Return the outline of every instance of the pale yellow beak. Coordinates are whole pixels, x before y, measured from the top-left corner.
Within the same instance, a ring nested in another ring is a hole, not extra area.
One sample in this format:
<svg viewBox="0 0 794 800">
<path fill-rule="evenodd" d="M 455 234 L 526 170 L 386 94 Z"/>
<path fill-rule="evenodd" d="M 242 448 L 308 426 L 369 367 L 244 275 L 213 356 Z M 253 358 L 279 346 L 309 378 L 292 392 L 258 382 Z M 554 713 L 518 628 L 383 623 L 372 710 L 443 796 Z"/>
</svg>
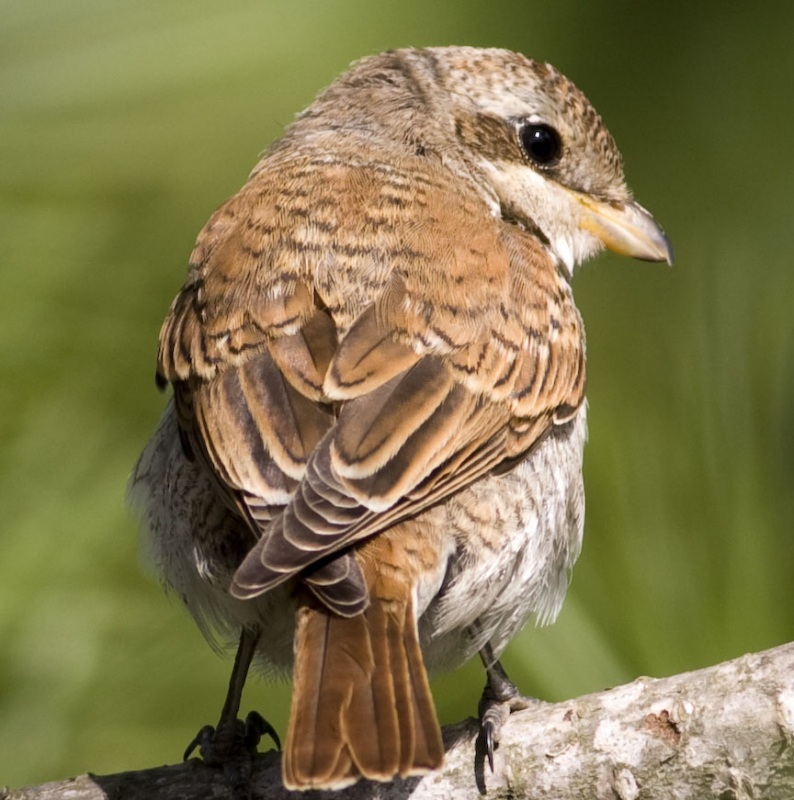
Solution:
<svg viewBox="0 0 794 800">
<path fill-rule="evenodd" d="M 577 193 L 576 198 L 582 206 L 582 214 L 579 226 L 598 237 L 608 249 L 619 254 L 650 261 L 665 261 L 670 265 L 674 259 L 672 247 L 664 232 L 648 211 L 635 202 L 613 203 L 596 200 L 589 196 Z"/>
</svg>

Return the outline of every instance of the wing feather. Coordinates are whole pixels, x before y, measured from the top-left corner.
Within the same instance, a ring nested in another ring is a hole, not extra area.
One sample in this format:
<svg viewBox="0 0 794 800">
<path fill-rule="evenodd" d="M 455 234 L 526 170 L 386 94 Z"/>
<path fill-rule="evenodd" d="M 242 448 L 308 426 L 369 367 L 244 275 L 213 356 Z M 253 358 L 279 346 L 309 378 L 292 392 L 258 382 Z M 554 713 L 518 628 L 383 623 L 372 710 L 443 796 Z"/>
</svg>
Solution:
<svg viewBox="0 0 794 800">
<path fill-rule="evenodd" d="M 403 280 L 394 294 L 366 312 L 350 330 L 351 346 L 342 345 L 330 365 L 326 393 L 345 397 L 337 424 L 329 431 L 308 462 L 307 471 L 289 507 L 284 512 L 279 535 L 262 540 L 247 557 L 235 580 L 236 591 L 264 591 L 321 559 L 341 551 L 450 496 L 501 465 L 513 466 L 546 435 L 555 423 L 567 420 L 584 400 L 584 342 L 581 324 L 566 283 L 545 254 L 524 237 L 519 260 L 516 241 L 502 250 L 513 257 L 507 266 L 506 290 L 492 309 L 484 309 L 478 332 L 466 346 L 450 345 L 454 337 L 442 335 L 447 322 L 443 306 L 433 320 L 434 336 L 427 336 L 412 348 L 401 344 L 419 324 L 406 310 L 424 314 L 424 298 L 411 297 L 411 280 Z M 395 375 L 394 362 L 377 357 L 387 350 L 397 352 L 410 367 Z M 460 313 L 452 313 L 450 328 L 459 339 L 464 326 Z M 367 366 L 353 379 L 347 379 L 363 363 Z"/>
<path fill-rule="evenodd" d="M 392 203 L 383 186 L 402 186 L 391 171 L 299 160 L 275 173 L 260 167 L 246 187 L 215 214 L 196 243 L 187 283 L 174 302 L 161 332 L 158 375 L 174 384 L 185 442 L 208 462 L 221 485 L 260 538 L 239 569 L 231 591 L 246 598 L 300 574 L 320 600 L 343 615 L 358 613 L 366 606 L 366 590 L 355 555 L 355 544 L 444 500 L 485 475 L 516 464 L 556 425 L 570 419 L 584 401 L 584 333 L 564 275 L 534 236 L 489 214 L 481 198 L 448 172 L 417 161 L 405 166 L 409 178 L 426 169 L 416 205 Z M 370 246 L 359 243 L 361 219 L 381 219 Z M 324 179 L 311 182 L 314 194 L 295 193 L 308 169 L 323 172 Z"/>
</svg>

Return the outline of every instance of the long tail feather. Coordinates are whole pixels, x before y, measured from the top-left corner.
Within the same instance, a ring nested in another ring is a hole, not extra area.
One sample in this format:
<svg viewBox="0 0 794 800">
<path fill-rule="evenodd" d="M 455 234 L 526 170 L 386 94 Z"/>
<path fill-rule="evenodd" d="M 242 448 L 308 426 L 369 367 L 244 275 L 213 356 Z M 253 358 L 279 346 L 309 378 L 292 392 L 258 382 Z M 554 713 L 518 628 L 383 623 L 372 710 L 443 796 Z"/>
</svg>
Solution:
<svg viewBox="0 0 794 800">
<path fill-rule="evenodd" d="M 310 599 L 299 609 L 296 629 L 294 683 L 292 705 L 283 763 L 283 783 L 289 789 L 340 789 L 361 777 L 381 781 L 423 773 L 438 767 L 443 759 L 443 744 L 419 644 L 411 598 L 383 600 L 373 593 L 369 607 L 363 614 L 347 618 L 337 616 Z"/>
</svg>

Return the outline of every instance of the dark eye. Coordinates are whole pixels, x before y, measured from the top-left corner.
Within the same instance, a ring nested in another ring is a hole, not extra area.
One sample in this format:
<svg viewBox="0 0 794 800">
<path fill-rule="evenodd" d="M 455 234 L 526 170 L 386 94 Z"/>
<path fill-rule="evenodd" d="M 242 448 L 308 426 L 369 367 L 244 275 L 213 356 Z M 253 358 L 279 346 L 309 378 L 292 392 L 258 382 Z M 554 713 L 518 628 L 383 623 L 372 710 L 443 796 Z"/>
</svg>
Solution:
<svg viewBox="0 0 794 800">
<path fill-rule="evenodd" d="M 520 128 L 519 133 L 522 148 L 529 159 L 539 165 L 548 166 L 559 158 L 562 148 L 559 135 L 555 129 L 547 125 L 526 123 Z"/>
</svg>

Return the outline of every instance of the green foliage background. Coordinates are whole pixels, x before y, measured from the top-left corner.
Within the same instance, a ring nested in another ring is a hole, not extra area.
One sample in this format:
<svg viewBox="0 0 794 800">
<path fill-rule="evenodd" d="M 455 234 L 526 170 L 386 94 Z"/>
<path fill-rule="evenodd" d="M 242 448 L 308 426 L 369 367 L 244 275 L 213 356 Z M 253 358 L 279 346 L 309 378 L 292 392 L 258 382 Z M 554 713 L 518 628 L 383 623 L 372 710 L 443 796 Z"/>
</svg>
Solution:
<svg viewBox="0 0 794 800">
<path fill-rule="evenodd" d="M 176 602 L 165 598 L 139 561 L 135 525 L 122 504 L 126 479 L 165 402 L 153 387 L 156 336 L 170 300 L 182 282 L 193 239 L 213 208 L 241 185 L 259 153 L 318 91 L 357 57 L 394 46 L 440 44 L 502 45 L 554 63 L 576 81 L 600 110 L 621 147 L 635 194 L 664 224 L 677 249 L 674 269 L 603 256 L 578 274 L 574 288 L 588 327 L 591 435 L 586 458 L 588 513 L 585 546 L 561 620 L 550 629 L 525 631 L 508 649 L 506 665 L 525 692 L 559 700 L 633 679 L 691 669 L 793 639 L 794 322 L 792 101 L 794 5 L 781 3 L 653 2 L 462 0 L 229 0 L 3 0 L 0 4 L 0 610 L 0 784 L 23 785 L 89 770 L 104 773 L 175 761 L 198 726 L 217 717 L 230 664 L 211 653 Z M 483 678 L 474 664 L 434 683 L 443 722 L 473 713 Z M 288 688 L 252 681 L 245 700 L 284 730 Z"/>
</svg>

